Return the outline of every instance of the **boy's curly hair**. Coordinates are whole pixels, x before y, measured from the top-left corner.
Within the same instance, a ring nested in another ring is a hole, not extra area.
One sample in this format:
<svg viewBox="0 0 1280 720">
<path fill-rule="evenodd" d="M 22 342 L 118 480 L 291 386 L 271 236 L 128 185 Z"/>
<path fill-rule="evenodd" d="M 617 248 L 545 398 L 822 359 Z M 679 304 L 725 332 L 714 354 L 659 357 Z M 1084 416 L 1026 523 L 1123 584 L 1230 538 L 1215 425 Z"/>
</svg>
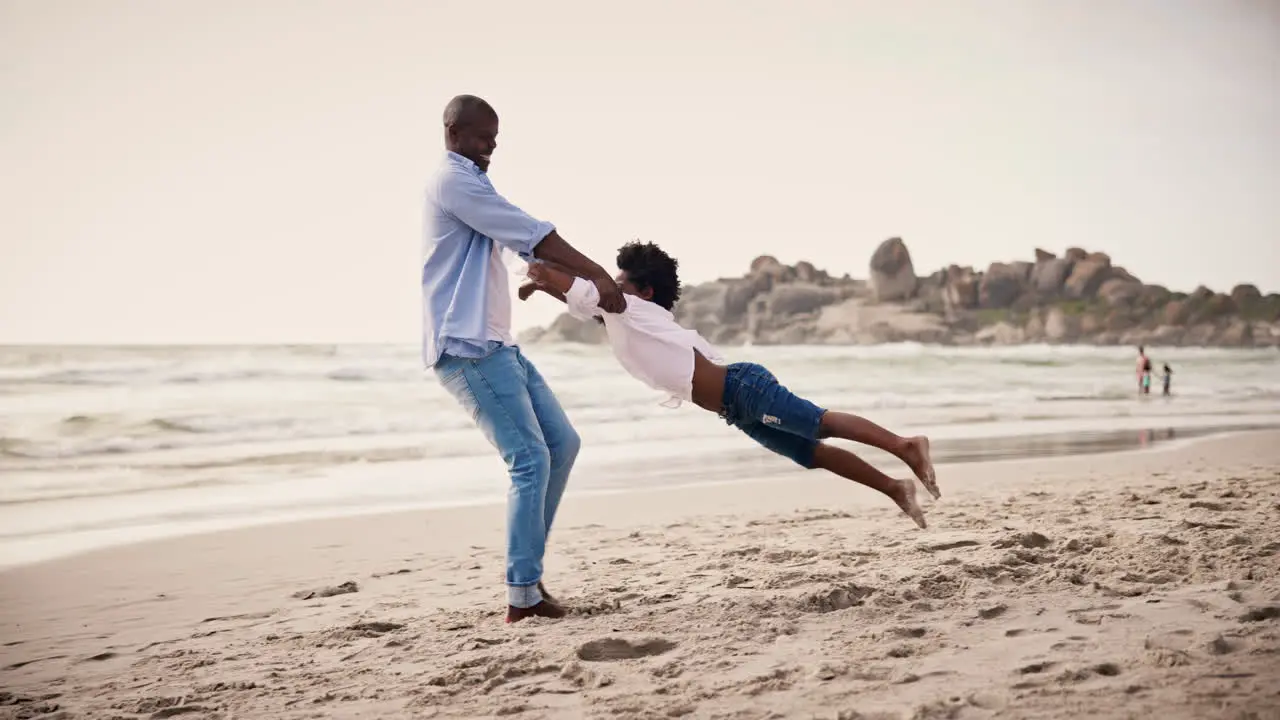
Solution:
<svg viewBox="0 0 1280 720">
<path fill-rule="evenodd" d="M 644 243 L 633 241 L 621 246 L 615 263 L 638 289 L 652 289 L 651 301 L 670 311 L 682 293 L 678 275 L 678 261 L 652 242 Z"/>
</svg>

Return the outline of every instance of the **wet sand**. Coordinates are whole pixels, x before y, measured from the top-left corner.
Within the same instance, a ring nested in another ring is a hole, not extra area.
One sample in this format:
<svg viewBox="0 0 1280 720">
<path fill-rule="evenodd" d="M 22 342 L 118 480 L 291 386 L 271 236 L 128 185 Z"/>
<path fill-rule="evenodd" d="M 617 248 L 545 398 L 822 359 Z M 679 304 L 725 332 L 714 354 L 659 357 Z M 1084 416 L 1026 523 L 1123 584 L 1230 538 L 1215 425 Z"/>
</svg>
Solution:
<svg viewBox="0 0 1280 720">
<path fill-rule="evenodd" d="M 641 491 L 569 499 L 553 536 L 546 581 L 574 612 L 561 620 L 503 624 L 502 510 L 491 506 L 336 519 L 247 529 L 120 547 L 0 573 L 0 718 L 298 718 L 537 717 L 1112 718 L 1268 718 L 1280 707 L 1280 431 L 1263 431 L 1140 452 L 938 466 L 943 499 L 926 507 L 931 528 L 923 532 L 876 494 L 815 472 L 740 484 Z"/>
</svg>

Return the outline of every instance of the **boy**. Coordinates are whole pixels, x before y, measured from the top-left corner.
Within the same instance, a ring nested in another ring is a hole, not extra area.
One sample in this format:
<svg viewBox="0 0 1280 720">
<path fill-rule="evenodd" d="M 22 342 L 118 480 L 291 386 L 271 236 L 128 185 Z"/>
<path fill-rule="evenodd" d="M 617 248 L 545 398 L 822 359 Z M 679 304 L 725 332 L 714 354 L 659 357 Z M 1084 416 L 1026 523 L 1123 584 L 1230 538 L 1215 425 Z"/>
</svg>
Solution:
<svg viewBox="0 0 1280 720">
<path fill-rule="evenodd" d="M 768 449 L 810 469 L 822 468 L 888 495 L 921 529 L 927 527 L 912 480 L 891 479 L 849 451 L 821 442 L 822 437 L 839 437 L 881 448 L 904 461 L 934 498 L 940 497 L 926 437 L 903 438 L 863 418 L 845 413 L 825 410 L 791 393 L 765 368 L 752 362 L 723 365 L 721 355 L 697 332 L 678 325 L 670 311 L 680 294 L 676 260 L 652 243 L 631 242 L 621 248 L 616 261 L 621 271 L 617 278 L 628 307 L 620 314 L 608 314 L 597 308 L 598 294 L 593 284 L 541 261 L 530 264 L 528 275 L 532 281 L 521 287 L 518 294 L 522 301 L 539 289 L 565 302 L 572 317 L 585 320 L 596 318 L 605 325 L 615 355 L 628 372 L 652 388 L 669 393 L 675 405 L 687 400 L 719 416 Z"/>
</svg>

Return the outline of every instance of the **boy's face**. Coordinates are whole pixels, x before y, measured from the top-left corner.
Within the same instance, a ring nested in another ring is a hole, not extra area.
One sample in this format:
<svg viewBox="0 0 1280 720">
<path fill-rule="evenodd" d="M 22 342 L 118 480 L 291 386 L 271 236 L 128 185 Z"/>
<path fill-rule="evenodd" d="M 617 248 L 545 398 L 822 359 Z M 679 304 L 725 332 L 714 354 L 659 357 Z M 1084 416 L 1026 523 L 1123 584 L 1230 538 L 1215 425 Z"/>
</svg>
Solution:
<svg viewBox="0 0 1280 720">
<path fill-rule="evenodd" d="M 651 288 L 639 289 L 630 279 L 624 270 L 616 276 L 615 281 L 624 293 L 633 295 L 641 298 L 645 300 L 651 300 L 653 292 Z"/>
</svg>

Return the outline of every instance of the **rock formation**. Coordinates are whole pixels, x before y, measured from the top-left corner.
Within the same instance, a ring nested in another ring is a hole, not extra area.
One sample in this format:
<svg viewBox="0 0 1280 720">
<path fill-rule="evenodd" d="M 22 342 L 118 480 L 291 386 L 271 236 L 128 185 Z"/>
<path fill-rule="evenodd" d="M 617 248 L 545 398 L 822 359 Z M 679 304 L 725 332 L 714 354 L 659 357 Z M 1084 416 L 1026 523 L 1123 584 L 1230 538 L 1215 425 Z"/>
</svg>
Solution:
<svg viewBox="0 0 1280 720">
<path fill-rule="evenodd" d="M 916 293 L 917 279 L 909 252 L 905 244 L 900 238 L 894 237 L 883 242 L 873 254 L 870 264 L 870 284 L 875 299 L 882 302 L 909 299 Z"/>
<path fill-rule="evenodd" d="M 870 258 L 868 282 L 844 276 L 838 279 L 804 261 L 790 267 L 771 256 L 756 257 L 745 275 L 686 287 L 675 311 L 678 320 L 718 344 L 867 344 L 904 341 L 961 345 L 1031 343 L 1125 345 L 1280 346 L 1280 294 L 1264 294 L 1253 285 L 1238 285 L 1225 295 L 1201 286 L 1189 294 L 1172 292 L 1160 285 L 1146 285 L 1103 253 L 1069 247 L 1061 257 L 1042 249 L 1034 250 L 1034 261 L 994 262 L 984 271 L 952 265 L 926 276 L 917 276 L 906 244 L 896 236 L 882 243 Z M 604 342 L 604 330 L 598 323 L 584 323 L 563 315 L 549 326 L 522 333 L 521 342 Z"/>
</svg>

